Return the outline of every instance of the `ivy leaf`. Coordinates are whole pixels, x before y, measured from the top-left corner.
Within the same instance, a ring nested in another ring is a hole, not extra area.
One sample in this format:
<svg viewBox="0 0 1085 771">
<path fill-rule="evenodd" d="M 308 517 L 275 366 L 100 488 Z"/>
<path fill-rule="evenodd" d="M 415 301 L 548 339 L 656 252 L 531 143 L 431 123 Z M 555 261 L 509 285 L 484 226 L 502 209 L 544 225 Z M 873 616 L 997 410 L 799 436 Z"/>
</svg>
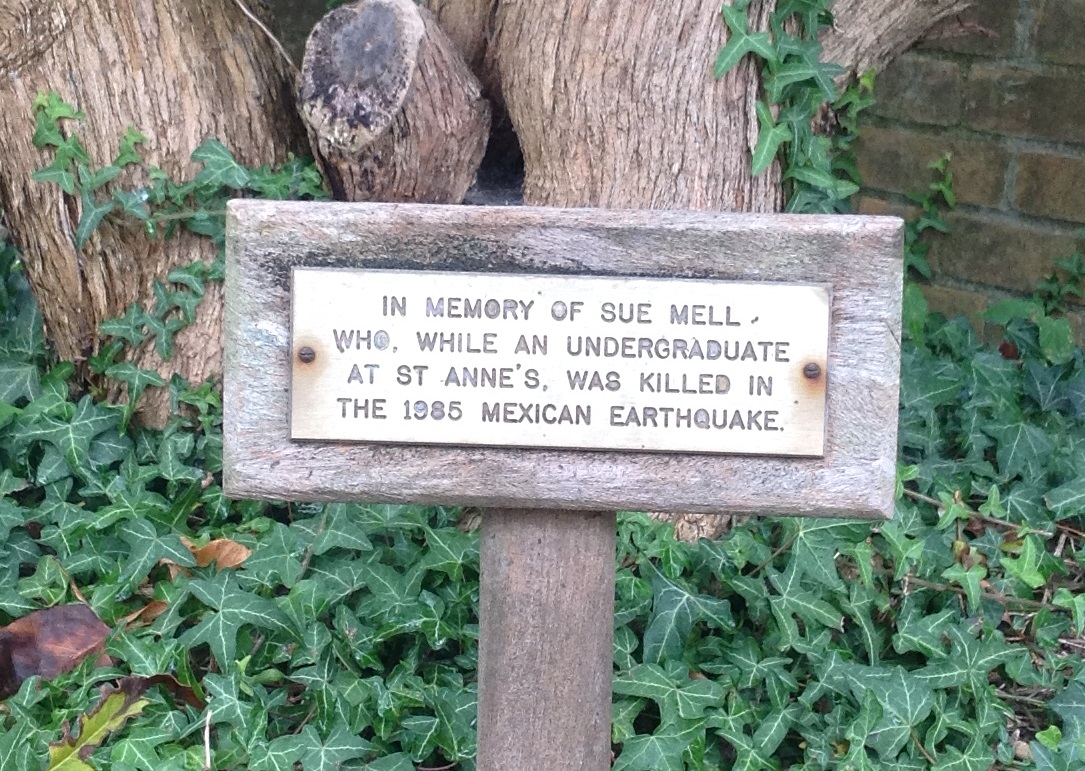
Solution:
<svg viewBox="0 0 1085 771">
<path fill-rule="evenodd" d="M 113 191 L 113 198 L 120 207 L 124 214 L 141 221 L 146 221 L 151 217 L 151 211 L 148 202 L 149 194 L 146 189 L 141 188 L 133 191 L 117 190 Z"/>
<path fill-rule="evenodd" d="M 770 603 L 773 613 L 784 627 L 790 631 L 789 638 L 794 639 L 794 621 L 790 618 L 793 614 L 808 623 L 814 623 L 838 630 L 843 628 L 843 615 L 830 604 L 812 592 L 804 589 L 801 585 L 801 576 L 797 559 L 791 561 L 784 573 L 769 572 L 769 581 L 778 592 L 778 596 L 770 597 Z"/>
<path fill-rule="evenodd" d="M 30 720 L 20 717 L 15 720 L 13 725 L 0 732 L 0 768 L 34 771 L 42 768 L 45 763 L 44 732 L 40 731 Z"/>
<path fill-rule="evenodd" d="M 112 199 L 97 200 L 91 191 L 83 190 L 81 196 L 81 216 L 75 231 L 75 240 L 77 248 L 81 249 L 106 216 L 116 208 L 116 204 Z"/>
<path fill-rule="evenodd" d="M 1006 426 L 996 433 L 995 438 L 998 444 L 996 453 L 1000 469 L 1004 478 L 1009 479 L 1021 475 L 1028 477 L 1039 476 L 1045 468 L 1049 455 L 1054 449 L 1054 443 L 1043 429 L 1034 425 L 1020 422 Z"/>
<path fill-rule="evenodd" d="M 165 381 L 157 372 L 140 368 L 129 362 L 121 362 L 106 368 L 105 376 L 128 384 L 128 398 L 121 415 L 121 430 L 126 429 L 131 418 L 134 414 L 140 397 L 147 387 L 160 387 L 165 386 Z"/>
<path fill-rule="evenodd" d="M 933 688 L 950 688 L 967 686 L 975 693 L 979 693 L 987 686 L 990 674 L 998 666 L 1009 660 L 1015 653 L 1014 649 L 1007 645 L 999 632 L 989 633 L 984 640 L 977 639 L 964 623 L 947 629 L 947 636 L 951 642 L 950 653 L 944 660 L 930 664 L 912 673 Z"/>
<path fill-rule="evenodd" d="M 1046 367 L 1042 362 L 1031 360 L 1024 363 L 1024 392 L 1034 399 L 1042 411 L 1047 412 L 1061 411 L 1071 406 L 1059 379 L 1062 368 L 1057 366 Z"/>
<path fill-rule="evenodd" d="M 26 364 L 8 360 L 0 362 L 0 402 L 12 404 L 23 399 L 30 400 L 37 398 L 41 391 L 38 367 L 32 364 Z"/>
<path fill-rule="evenodd" d="M 51 416 L 42 417 L 24 431 L 22 435 L 25 440 L 45 441 L 55 446 L 74 469 L 84 468 L 88 462 L 88 454 L 91 443 L 97 436 L 111 429 L 117 430 L 117 413 L 96 404 L 88 394 L 79 401 L 70 420 L 63 421 Z"/>
<path fill-rule="evenodd" d="M 322 740 L 318 732 L 312 725 L 307 725 L 299 735 L 277 738 L 270 743 L 268 754 L 275 755 L 291 764 L 290 766 L 264 766 L 270 768 L 291 768 L 294 762 L 300 762 L 305 771 L 338 771 L 345 762 L 363 757 L 372 750 L 370 743 L 353 733 L 342 723 L 335 723 L 326 740 Z"/>
<path fill-rule="evenodd" d="M 121 681 L 117 690 L 103 692 L 103 700 L 89 713 L 79 716 L 77 736 L 66 730 L 60 742 L 49 745 L 49 771 L 95 771 L 85 760 L 103 742 L 110 733 L 119 729 L 129 720 L 139 715 L 151 702 L 141 696 L 146 689 L 146 681 L 139 678 L 126 678 Z"/>
<path fill-rule="evenodd" d="M 145 325 L 146 321 L 146 315 L 142 307 L 137 303 L 133 303 L 127 309 L 123 316 L 103 321 L 99 326 L 100 333 L 119 338 L 134 346 L 140 345 L 146 337 Z"/>
<path fill-rule="evenodd" d="M 1024 538 L 1017 558 L 1003 556 L 1001 562 L 1007 573 L 1021 581 L 1031 588 L 1036 589 L 1046 584 L 1046 577 L 1040 572 L 1040 564 L 1043 551 L 1038 536 L 1030 535 Z"/>
<path fill-rule="evenodd" d="M 934 694 L 929 686 L 900 667 L 895 667 L 889 679 L 879 684 L 876 693 L 883 710 L 883 716 L 866 739 L 866 743 L 879 753 L 882 758 L 888 760 L 895 758 L 903 747 L 910 742 L 913 733 L 930 714 L 934 703 Z"/>
<path fill-rule="evenodd" d="M 982 593 L 981 582 L 987 575 L 987 569 L 978 562 L 966 568 L 960 564 L 956 563 L 942 572 L 941 576 L 960 586 L 964 590 L 970 611 L 974 613 L 979 606 L 980 597 Z"/>
<path fill-rule="evenodd" d="M 120 168 L 112 165 L 93 170 L 83 164 L 78 164 L 77 168 L 79 173 L 81 189 L 88 192 L 95 190 L 107 184 L 118 176 L 121 172 Z"/>
<path fill-rule="evenodd" d="M 969 744 L 963 751 L 949 745 L 942 756 L 938 758 L 938 762 L 932 767 L 932 771 L 989 771 L 995 759 L 993 754 L 979 736 L 973 736 Z"/>
<path fill-rule="evenodd" d="M 292 638 L 296 636 L 286 616 L 272 602 L 255 594 L 241 590 L 238 586 L 232 571 L 221 571 L 210 580 L 194 580 L 189 583 L 189 588 L 193 596 L 216 611 L 203 619 L 198 625 L 180 637 L 182 644 L 192 646 L 206 642 L 222 668 L 232 666 L 236 655 L 236 637 L 241 626 L 247 624 L 257 626 Z"/>
<path fill-rule="evenodd" d="M 1055 515 L 1057 520 L 1061 520 L 1085 513 L 1085 476 L 1078 476 L 1065 484 L 1055 488 L 1043 496 L 1043 501 Z"/>
<path fill-rule="evenodd" d="M 775 767 L 770 752 L 763 752 L 755 739 L 746 733 L 743 727 L 748 720 L 747 716 L 743 714 L 746 710 L 740 708 L 740 714 L 732 712 L 725 716 L 717 715 L 710 718 L 705 722 L 711 727 L 733 747 L 737 757 L 735 764 L 732 768 L 736 771 L 761 771 Z"/>
<path fill-rule="evenodd" d="M 791 541 L 792 558 L 799 562 L 798 569 L 806 576 L 831 589 L 843 589 L 844 585 L 837 571 L 835 560 L 840 550 L 841 544 L 861 539 L 864 533 L 869 531 L 869 527 L 849 521 L 830 519 L 798 518 L 783 521 L 787 540 Z"/>
<path fill-rule="evenodd" d="M 752 738 L 752 742 L 757 748 L 758 753 L 766 757 L 770 757 L 774 755 L 790 729 L 801 716 L 802 712 L 802 706 L 798 704 L 792 704 L 787 707 L 775 709 L 762 719 Z"/>
<path fill-rule="evenodd" d="M 770 109 L 766 103 L 758 100 L 756 108 L 760 129 L 757 143 L 752 156 L 752 174 L 757 177 L 771 166 L 782 144 L 791 140 L 791 131 L 786 125 L 776 124 Z"/>
<path fill-rule="evenodd" d="M 174 564 L 186 567 L 195 567 L 196 563 L 191 551 L 183 544 L 178 536 L 172 534 L 160 537 L 154 524 L 146 519 L 137 519 L 125 522 L 119 529 L 120 536 L 131 548 L 126 558 L 123 569 L 117 581 L 132 590 L 138 580 L 142 580 L 159 561 L 168 560 Z"/>
<path fill-rule="evenodd" d="M 33 173 L 31 177 L 33 181 L 57 184 L 63 191 L 69 195 L 75 195 L 76 191 L 76 179 L 68 164 L 58 164 L 54 163 Z"/>
<path fill-rule="evenodd" d="M 1039 343 L 1041 351 L 1047 360 L 1054 364 L 1061 364 L 1069 361 L 1073 358 L 1077 348 L 1073 332 L 1068 319 L 1061 317 L 1055 318 L 1043 315 L 1038 321 Z"/>
<path fill-rule="evenodd" d="M 930 658 L 944 658 L 946 654 L 943 637 L 956 615 L 952 609 L 945 609 L 938 613 L 929 615 L 913 609 L 910 613 L 901 613 L 897 623 L 897 632 L 892 639 L 894 650 L 901 654 L 913 651 L 920 653 Z"/>
<path fill-rule="evenodd" d="M 463 565 L 471 558 L 477 559 L 478 549 L 478 540 L 471 535 L 455 529 L 444 529 L 436 530 L 426 527 L 426 539 L 427 551 L 420 564 L 427 570 L 437 570 L 445 573 L 455 582 L 463 579 Z"/>
<path fill-rule="evenodd" d="M 293 526 L 301 541 L 307 546 L 311 548 L 314 555 L 322 555 L 335 548 L 369 552 L 373 550 L 373 546 L 366 536 L 357 504 L 336 503 L 327 505 L 322 517 L 303 520 L 298 522 Z"/>
<path fill-rule="evenodd" d="M 719 79 L 736 66 L 741 59 L 749 53 L 755 53 L 768 62 L 776 62 L 777 55 L 767 32 L 750 34 L 748 30 L 748 17 L 744 8 L 725 4 L 722 8 L 722 14 L 729 31 L 728 40 L 717 56 L 714 68 L 714 76 Z"/>
<path fill-rule="evenodd" d="M 682 755 L 695 739 L 703 735 L 704 725 L 701 721 L 695 722 L 665 718 L 652 735 L 637 735 L 623 744 L 621 752 L 612 767 L 612 771 L 684 771 L 686 766 Z"/>
<path fill-rule="evenodd" d="M 249 183 L 250 173 L 246 168 L 237 163 L 232 154 L 222 143 L 215 139 L 209 139 L 193 151 L 191 159 L 196 162 L 204 164 L 204 168 L 198 173 L 194 181 L 196 184 L 216 188 L 226 186 L 237 190 L 244 189 Z"/>
<path fill-rule="evenodd" d="M 613 693 L 650 699 L 658 704 L 662 714 L 675 714 L 684 719 L 701 719 L 707 708 L 722 705 L 725 690 L 717 683 L 708 679 L 691 680 L 687 671 L 676 662 L 671 662 L 666 669 L 655 664 L 640 664 L 615 678 L 613 685 Z"/>
<path fill-rule="evenodd" d="M 1055 593 L 1052 602 L 1055 606 L 1065 608 L 1071 611 L 1072 618 L 1076 634 L 1080 637 L 1085 629 L 1085 595 L 1081 594 L 1073 593 L 1065 587 L 1060 587 Z"/>
<path fill-rule="evenodd" d="M 1065 736 L 1075 743 L 1085 739 L 1085 684 L 1078 682 L 1073 682 L 1063 691 L 1050 700 L 1048 705 L 1063 721 L 1062 729 Z"/>
<path fill-rule="evenodd" d="M 128 165 L 141 164 L 143 160 L 136 147 L 147 141 L 147 137 L 132 127 L 128 127 L 125 132 L 120 141 L 117 155 L 112 164 L 113 166 L 121 168 Z"/>
<path fill-rule="evenodd" d="M 296 534 L 288 527 L 276 521 L 267 533 L 261 538 L 257 547 L 242 566 L 244 576 L 250 575 L 267 584 L 271 584 L 277 581 L 287 588 L 292 588 L 301 576 L 302 567 L 298 557 L 302 551 Z"/>
<path fill-rule="evenodd" d="M 729 602 L 715 598 L 693 594 L 679 585 L 673 583 L 657 572 L 652 581 L 654 596 L 652 617 L 643 637 L 644 654 L 643 659 L 645 663 L 655 663 L 680 658 L 693 624 L 703 619 L 716 628 L 726 630 L 734 628 Z"/>
</svg>

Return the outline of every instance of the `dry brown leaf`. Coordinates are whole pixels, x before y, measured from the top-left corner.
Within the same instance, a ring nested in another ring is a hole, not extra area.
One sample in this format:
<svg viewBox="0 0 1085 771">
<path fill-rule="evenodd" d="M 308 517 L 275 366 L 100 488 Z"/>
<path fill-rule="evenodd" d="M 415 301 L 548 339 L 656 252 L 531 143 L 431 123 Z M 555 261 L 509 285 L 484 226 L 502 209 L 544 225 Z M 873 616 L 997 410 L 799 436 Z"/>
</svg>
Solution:
<svg viewBox="0 0 1085 771">
<path fill-rule="evenodd" d="M 227 568 L 232 569 L 241 565 L 252 553 L 250 549 L 230 539 L 223 538 L 213 540 L 201 547 L 196 547 L 186 539 L 181 539 L 191 551 L 199 567 L 206 567 L 215 561 L 219 570 Z"/>
<path fill-rule="evenodd" d="M 160 600 L 153 600 L 138 610 L 130 614 L 125 618 L 127 626 L 130 628 L 135 625 L 137 621 L 143 624 L 150 624 L 168 608 L 168 604 Z"/>
<path fill-rule="evenodd" d="M 17 691 L 23 681 L 35 675 L 51 679 L 78 666 L 90 654 L 101 653 L 103 645 L 111 630 L 86 605 L 76 604 L 53 607 L 31 612 L 0 629 L 0 699 L 6 698 Z"/>
</svg>

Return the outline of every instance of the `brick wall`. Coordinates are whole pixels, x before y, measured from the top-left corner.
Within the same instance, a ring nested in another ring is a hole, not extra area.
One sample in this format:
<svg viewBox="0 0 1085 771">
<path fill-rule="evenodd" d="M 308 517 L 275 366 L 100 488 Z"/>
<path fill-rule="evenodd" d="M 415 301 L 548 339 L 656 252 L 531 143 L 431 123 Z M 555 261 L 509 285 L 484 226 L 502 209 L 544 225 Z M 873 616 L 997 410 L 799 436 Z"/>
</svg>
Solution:
<svg viewBox="0 0 1085 771">
<path fill-rule="evenodd" d="M 989 299 L 1031 293 L 1036 280 L 1052 272 L 1054 259 L 1068 255 L 1081 245 L 1080 231 L 1085 224 L 1085 0 L 979 0 L 972 9 L 932 30 L 927 39 L 893 63 L 876 81 L 878 104 L 862 129 L 858 165 L 869 194 L 859 202 L 862 212 L 908 212 L 907 192 L 924 190 L 931 177 L 926 165 L 950 151 L 959 207 L 947 217 L 952 233 L 935 238 L 929 255 L 936 279 L 926 293 L 932 308 L 950 315 L 967 314 L 982 332 L 979 316 Z"/>
</svg>

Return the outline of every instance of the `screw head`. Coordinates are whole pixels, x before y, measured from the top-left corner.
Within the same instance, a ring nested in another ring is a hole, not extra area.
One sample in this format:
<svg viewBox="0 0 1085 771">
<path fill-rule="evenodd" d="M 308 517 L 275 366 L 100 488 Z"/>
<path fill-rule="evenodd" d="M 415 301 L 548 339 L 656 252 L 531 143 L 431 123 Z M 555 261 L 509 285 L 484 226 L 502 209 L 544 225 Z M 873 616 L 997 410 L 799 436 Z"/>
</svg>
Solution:
<svg viewBox="0 0 1085 771">
<path fill-rule="evenodd" d="M 804 376 L 809 379 L 816 379 L 820 377 L 821 373 L 821 367 L 816 362 L 811 362 L 804 365 L 803 372 Z"/>
<path fill-rule="evenodd" d="M 297 353 L 298 359 L 303 363 L 308 364 L 315 360 L 316 354 L 314 350 L 309 346 L 302 346 Z"/>
</svg>

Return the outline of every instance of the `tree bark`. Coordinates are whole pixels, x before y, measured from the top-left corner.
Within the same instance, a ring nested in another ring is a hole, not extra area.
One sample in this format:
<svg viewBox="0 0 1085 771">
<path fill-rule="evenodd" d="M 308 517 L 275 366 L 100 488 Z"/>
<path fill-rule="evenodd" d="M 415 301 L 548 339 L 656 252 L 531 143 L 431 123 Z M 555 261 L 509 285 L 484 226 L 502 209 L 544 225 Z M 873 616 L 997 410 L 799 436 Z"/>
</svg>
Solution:
<svg viewBox="0 0 1085 771">
<path fill-rule="evenodd" d="M 834 25 L 822 35 L 823 59 L 843 65 L 852 73 L 860 74 L 868 70 L 880 70 L 893 59 L 922 37 L 924 33 L 939 21 L 974 4 L 974 0 L 910 0 L 906 2 L 888 2 L 884 0 L 836 0 L 833 7 Z"/>
<path fill-rule="evenodd" d="M 490 50 L 506 105 L 521 143 L 525 165 L 524 203 L 573 207 L 718 209 L 760 212 L 778 211 L 782 203 L 778 166 L 756 178 L 751 175 L 749 160 L 759 132 L 755 109 L 759 85 L 758 68 L 747 58 L 721 80 L 711 74 L 715 57 L 725 38 L 717 0 L 616 0 L 604 3 L 577 0 L 503 1 L 497 8 L 495 37 Z M 772 0 L 752 0 L 748 11 L 752 29 L 766 26 Z"/>
<path fill-rule="evenodd" d="M 478 76 L 481 71 L 485 58 L 489 34 L 490 19 L 495 0 L 425 0 L 422 4 L 431 11 L 441 28 L 457 47 L 469 68 Z"/>
<path fill-rule="evenodd" d="M 603 4 L 581 0 L 498 0 L 495 33 L 488 55 L 521 143 L 525 162 L 525 203 L 540 205 L 716 209 L 754 212 L 779 210 L 783 202 L 779 169 L 776 165 L 756 179 L 748 172 L 759 129 L 754 108 L 760 85 L 758 70 L 748 57 L 720 81 L 712 73 L 715 55 L 726 39 L 716 0 L 617 0 Z M 839 0 L 834 7 L 835 27 L 824 36 L 825 58 L 855 72 L 879 68 L 921 36 L 932 23 L 971 4 L 965 0 Z M 751 31 L 765 29 L 775 0 L 752 0 L 748 10 Z"/>
<path fill-rule="evenodd" d="M 779 211 L 784 203 L 779 162 L 757 177 L 751 175 L 751 159 L 759 131 L 755 108 L 761 85 L 758 67 L 749 56 L 720 80 L 713 76 L 714 59 L 727 38 L 717 0 L 497 0 L 496 29 L 487 54 L 523 149 L 525 167 L 524 200 L 526 204 L 623 208 L 681 208 L 760 212 Z M 921 36 L 932 23 L 970 4 L 961 0 L 837 0 L 834 7 L 835 27 L 824 36 L 825 57 L 854 73 L 880 67 Z M 676 535 L 687 540 L 718 536 L 728 525 L 728 518 L 683 514 L 675 519 Z M 747 11 L 751 31 L 765 30 L 776 0 L 752 0 Z"/>
<path fill-rule="evenodd" d="M 44 317 L 48 334 L 59 356 L 80 362 L 99 347 L 98 325 L 136 301 L 151 303 L 153 279 L 164 280 L 169 269 L 215 256 L 209 240 L 185 233 L 161 242 L 108 218 L 80 251 L 72 235 L 80 214 L 80 202 L 54 185 L 31 181 L 32 172 L 52 161 L 49 153 L 34 148 L 31 105 L 36 93 L 54 90 L 86 115 L 86 120 L 65 127 L 78 134 L 96 166 L 110 164 L 124 130 L 133 127 L 149 137 L 141 149 L 148 164 L 158 166 L 176 179 L 192 175 L 198 168 L 188 160 L 193 150 L 208 138 L 219 138 L 246 166 L 282 161 L 289 150 L 304 150 L 304 133 L 296 116 L 291 74 L 269 40 L 235 0 L 118 0 L 102 3 L 79 0 L 0 0 L 0 156 L 3 160 L 0 197 Z M 166 378 L 176 371 L 195 383 L 221 372 L 222 287 L 210 284 L 195 323 L 177 335 L 172 360 L 160 362 L 149 345 L 136 354 L 136 364 L 158 370 Z M 140 416 L 145 423 L 161 425 L 169 410 L 166 393 L 149 394 Z M 127 186 L 147 182 L 143 172 L 128 171 L 115 184 Z"/>
<path fill-rule="evenodd" d="M 408 0 L 365 0 L 333 10 L 313 29 L 306 48 L 299 95 L 302 115 L 310 128 L 314 148 L 324 161 L 325 171 L 336 198 L 353 201 L 461 203 L 485 151 L 490 122 L 489 104 L 482 98 L 479 85 L 452 42 L 438 26 L 432 14 Z"/>
</svg>

